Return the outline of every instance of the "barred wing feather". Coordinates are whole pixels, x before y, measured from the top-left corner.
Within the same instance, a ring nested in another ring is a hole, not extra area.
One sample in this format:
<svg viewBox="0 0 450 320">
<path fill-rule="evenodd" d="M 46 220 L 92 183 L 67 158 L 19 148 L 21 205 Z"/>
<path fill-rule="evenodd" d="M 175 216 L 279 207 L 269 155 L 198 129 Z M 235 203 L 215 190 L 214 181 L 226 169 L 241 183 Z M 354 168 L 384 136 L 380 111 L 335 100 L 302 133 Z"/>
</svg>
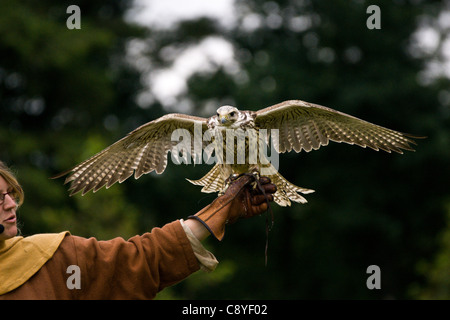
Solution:
<svg viewBox="0 0 450 320">
<path fill-rule="evenodd" d="M 207 129 L 206 122 L 206 118 L 197 117 L 181 114 L 169 114 L 143 125 L 131 132 L 126 136 L 80 164 L 69 170 L 61 173 L 51 178 L 57 178 L 70 174 L 66 179 L 65 183 L 72 182 L 69 190 L 71 195 L 81 191 L 83 195 L 91 190 L 96 191 L 104 186 L 108 188 L 117 182 L 121 183 L 128 178 L 134 173 L 137 180 L 141 175 L 155 171 L 159 174 L 163 172 L 167 165 L 167 154 L 179 141 L 171 141 L 171 137 L 174 130 L 179 129 L 186 129 L 193 137 L 195 128 L 201 128 L 201 135 Z M 195 150 L 191 149 L 191 156 L 194 158 L 202 155 L 196 155 Z"/>
<path fill-rule="evenodd" d="M 328 145 L 329 141 L 342 142 L 358 145 L 362 147 L 369 147 L 377 151 L 381 149 L 387 152 L 394 151 L 401 154 L 403 150 L 415 151 L 409 144 L 416 144 L 412 138 L 423 138 L 382 127 L 329 108 L 299 100 L 291 100 L 257 111 L 255 122 L 256 126 L 261 129 L 279 129 L 279 141 L 273 141 L 276 150 L 281 153 L 293 150 L 297 152 L 304 150 L 308 152 L 319 148 Z"/>
</svg>

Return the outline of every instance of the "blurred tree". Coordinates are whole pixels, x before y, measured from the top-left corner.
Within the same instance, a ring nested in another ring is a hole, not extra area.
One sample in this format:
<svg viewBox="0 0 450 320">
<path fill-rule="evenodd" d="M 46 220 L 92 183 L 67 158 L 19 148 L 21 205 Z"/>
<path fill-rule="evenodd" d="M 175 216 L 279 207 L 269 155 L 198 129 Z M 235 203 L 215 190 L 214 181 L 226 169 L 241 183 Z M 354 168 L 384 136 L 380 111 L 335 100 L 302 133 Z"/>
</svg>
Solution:
<svg viewBox="0 0 450 320">
<path fill-rule="evenodd" d="M 197 21 L 197 29 L 192 27 L 193 21 L 183 22 L 163 34 L 171 33 L 170 42 L 154 41 L 153 60 L 165 47 L 189 48 L 194 38 L 199 43 L 207 37 L 222 37 L 233 44 L 240 69 L 231 71 L 219 66 L 215 71 L 194 74 L 188 81 L 187 95 L 196 107 L 194 113 L 200 114 L 212 104 L 233 103 L 242 109 L 257 109 L 288 99 L 301 99 L 329 106 L 390 128 L 429 136 L 428 140 L 419 141 L 418 152 L 401 155 L 391 155 L 344 145 L 332 145 L 309 154 L 288 154 L 281 157 L 281 172 L 290 180 L 318 191 L 308 196 L 308 205 L 277 209 L 275 229 L 270 235 L 269 267 L 263 268 L 264 221 L 243 222 L 232 228 L 226 242 L 219 247 L 215 243 L 214 253 L 240 262 L 232 273 L 213 289 L 208 285 L 193 296 L 207 298 L 411 298 L 410 285 L 423 282 L 423 276 L 415 270 L 422 259 L 430 259 L 437 248 L 435 233 L 442 228 L 445 214 L 444 200 L 448 194 L 446 182 L 450 176 L 448 166 L 449 153 L 445 143 L 448 139 L 448 114 L 440 111 L 449 107 L 437 98 L 449 79 L 443 78 L 432 84 L 424 85 L 419 79 L 426 60 L 411 51 L 411 40 L 419 18 L 425 13 L 433 15 L 443 8 L 437 3 L 423 4 L 383 1 L 372 2 L 360 1 L 307 2 L 301 1 L 236 1 L 236 24 L 226 29 L 204 19 Z M 380 266 L 382 274 L 382 290 L 368 290 L 365 284 L 367 267 L 373 264 Z M 368 4 L 377 4 L 381 8 L 382 30 L 369 30 L 366 26 Z M 180 292 L 191 293 L 187 282 L 177 287 Z M 163 68 L 174 62 L 161 60 L 158 67 Z M 190 36 L 185 33 L 190 29 L 198 30 Z"/>
<path fill-rule="evenodd" d="M 440 284 L 440 292 L 448 292 L 448 274 L 443 263 L 450 255 L 440 235 L 446 234 L 450 150 L 448 77 L 442 76 L 424 82 L 424 70 L 432 57 L 421 52 L 414 44 L 414 35 L 423 19 L 434 20 L 449 2 L 387 1 L 273 1 L 235 0 L 235 20 L 226 26 L 207 18 L 182 21 L 166 29 L 144 29 L 125 23 L 122 16 L 131 3 L 125 1 L 0 1 L 0 159 L 13 165 L 26 190 L 26 203 L 20 211 L 24 234 L 68 230 L 77 235 L 104 238 L 133 235 L 196 212 L 215 198 L 182 178 L 198 178 L 208 171 L 208 166 L 175 166 L 171 161 L 163 175 L 150 175 L 88 195 L 69 198 L 61 181 L 47 180 L 50 175 L 68 168 L 94 154 L 139 125 L 174 109 L 209 117 L 220 104 L 231 103 L 242 109 L 257 109 L 289 99 L 300 99 L 327 106 L 393 129 L 429 137 L 419 141 L 417 152 L 399 155 L 334 144 L 310 153 L 280 155 L 280 171 L 288 180 L 317 191 L 307 196 L 308 204 L 284 208 L 274 207 L 275 225 L 269 236 L 269 265 L 264 267 L 265 217 L 240 222 L 229 228 L 223 244 L 208 240 L 206 246 L 211 248 L 221 262 L 214 273 L 196 275 L 164 292 L 160 298 L 336 299 L 421 298 L 437 297 L 428 292 Z M 146 88 L 148 77 L 173 66 L 184 52 L 209 39 L 222 39 L 234 47 L 234 64 L 209 63 L 207 68 L 190 76 L 185 90 L 171 100 L 159 100 L 156 94 Z M 367 6 L 377 4 L 381 10 L 381 30 L 370 30 L 366 28 Z M 73 3 L 81 8 L 81 30 L 68 30 L 66 8 Z M 367 267 L 374 264 L 381 268 L 381 290 L 366 289 Z"/>
<path fill-rule="evenodd" d="M 425 285 L 417 283 L 411 287 L 410 291 L 412 296 L 419 299 L 448 300 L 450 299 L 450 278 L 449 274 L 450 266 L 450 204 L 447 208 L 447 221 L 446 226 L 443 231 L 439 235 L 439 248 L 433 260 L 423 260 L 418 263 L 418 270 L 426 279 Z"/>
<path fill-rule="evenodd" d="M 26 191 L 27 200 L 20 213 L 24 234 L 53 231 L 68 229 L 77 234 L 103 236 L 107 238 L 118 235 L 129 236 L 135 234 L 137 222 L 136 208 L 125 200 L 122 188 L 118 188 L 92 199 L 68 199 L 66 189 L 48 178 L 51 174 L 86 158 L 106 146 L 115 137 L 124 132 L 119 129 L 124 124 L 118 121 L 125 109 L 138 109 L 133 102 L 133 96 L 139 86 L 139 74 L 125 63 L 125 45 L 130 37 L 138 37 L 143 34 L 140 28 L 130 26 L 123 21 L 122 16 L 130 3 L 113 1 L 42 1 L 38 3 L 27 1 L 2 1 L 0 5 L 0 104 L 1 111 L 0 142 L 1 147 L 0 158 L 15 169 Z M 81 30 L 70 30 L 66 27 L 67 7 L 76 3 L 81 9 Z M 92 204 L 90 217 L 80 214 L 81 209 L 86 209 L 87 203 Z"/>
</svg>

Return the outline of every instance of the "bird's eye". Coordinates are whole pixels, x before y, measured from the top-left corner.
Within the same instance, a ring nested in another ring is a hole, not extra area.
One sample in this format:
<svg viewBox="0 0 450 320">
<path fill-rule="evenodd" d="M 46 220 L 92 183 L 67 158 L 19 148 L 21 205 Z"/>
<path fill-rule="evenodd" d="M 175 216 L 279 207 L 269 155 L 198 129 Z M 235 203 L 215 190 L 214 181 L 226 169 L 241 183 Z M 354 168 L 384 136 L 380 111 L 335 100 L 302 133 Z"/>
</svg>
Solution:
<svg viewBox="0 0 450 320">
<path fill-rule="evenodd" d="M 236 112 L 231 112 L 230 115 L 232 117 L 234 117 L 235 113 Z"/>
<path fill-rule="evenodd" d="M 218 112 L 216 114 L 218 118 L 220 116 Z"/>
</svg>

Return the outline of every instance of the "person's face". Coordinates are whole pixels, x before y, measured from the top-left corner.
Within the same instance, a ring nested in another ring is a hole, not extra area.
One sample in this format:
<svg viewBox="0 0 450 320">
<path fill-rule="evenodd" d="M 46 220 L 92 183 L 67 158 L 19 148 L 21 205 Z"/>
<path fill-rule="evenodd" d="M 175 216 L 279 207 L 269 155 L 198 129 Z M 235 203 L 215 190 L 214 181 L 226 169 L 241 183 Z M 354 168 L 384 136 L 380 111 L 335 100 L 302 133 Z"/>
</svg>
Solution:
<svg viewBox="0 0 450 320">
<path fill-rule="evenodd" d="M 13 199 L 9 194 L 5 196 L 4 202 L 0 206 L 0 222 L 4 227 L 4 231 L 0 235 L 0 240 L 5 240 L 13 237 L 17 235 L 16 213 L 17 205 L 14 199 Z M 1 175 L 0 177 L 0 193 L 4 194 L 12 190 Z"/>
</svg>

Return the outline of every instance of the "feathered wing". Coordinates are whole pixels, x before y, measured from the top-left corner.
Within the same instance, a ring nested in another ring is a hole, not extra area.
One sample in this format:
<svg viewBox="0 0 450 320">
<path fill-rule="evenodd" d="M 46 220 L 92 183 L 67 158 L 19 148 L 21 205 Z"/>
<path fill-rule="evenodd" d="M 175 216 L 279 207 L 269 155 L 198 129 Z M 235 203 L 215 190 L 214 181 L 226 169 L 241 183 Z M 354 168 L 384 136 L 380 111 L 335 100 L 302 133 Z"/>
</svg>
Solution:
<svg viewBox="0 0 450 320">
<path fill-rule="evenodd" d="M 279 129 L 279 140 L 272 139 L 276 150 L 281 153 L 294 149 L 295 152 L 316 150 L 321 146 L 326 146 L 330 141 L 341 142 L 358 145 L 362 147 L 369 147 L 377 151 L 381 149 L 388 152 L 394 151 L 402 154 L 402 149 L 414 151 L 410 144 L 416 144 L 411 138 L 423 138 L 399 132 L 373 124 L 344 113 L 329 108 L 299 100 L 291 100 L 257 111 L 255 122 L 256 126 L 261 129 Z"/>
<path fill-rule="evenodd" d="M 92 157 L 81 163 L 73 168 L 58 175 L 52 178 L 57 178 L 69 174 L 64 183 L 72 182 L 69 190 L 72 195 L 82 190 L 83 195 L 93 189 L 95 192 L 104 186 L 108 188 L 118 181 L 121 183 L 134 173 L 137 180 L 141 175 L 155 171 L 159 174 L 163 172 L 167 165 L 167 153 L 180 141 L 171 141 L 172 133 L 177 129 L 185 129 L 194 138 L 194 129 L 201 128 L 201 132 L 196 132 L 202 137 L 203 132 L 207 129 L 206 118 L 197 117 L 181 114 L 169 114 L 147 123 L 143 125 L 131 132 L 126 136 Z M 193 158 L 201 155 L 196 155 L 193 149 L 191 149 L 191 155 Z M 194 142 L 188 145 L 194 146 Z"/>
<path fill-rule="evenodd" d="M 218 192 L 222 192 L 225 184 L 225 180 L 221 173 L 220 164 L 216 164 L 207 174 L 200 179 L 196 180 L 186 179 L 191 183 L 195 185 L 203 186 L 200 192 L 209 193 Z"/>
</svg>

